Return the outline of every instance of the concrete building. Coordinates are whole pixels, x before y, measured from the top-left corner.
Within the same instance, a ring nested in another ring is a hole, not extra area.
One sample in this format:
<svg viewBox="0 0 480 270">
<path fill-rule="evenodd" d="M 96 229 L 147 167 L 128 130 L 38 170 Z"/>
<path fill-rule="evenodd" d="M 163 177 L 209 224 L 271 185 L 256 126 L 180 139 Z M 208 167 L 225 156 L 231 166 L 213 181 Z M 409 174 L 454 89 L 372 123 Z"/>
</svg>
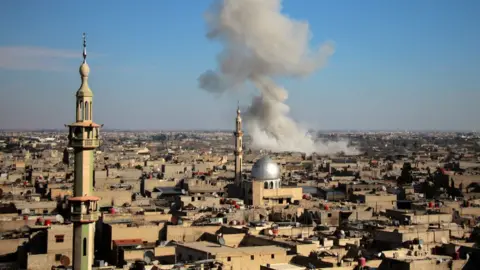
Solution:
<svg viewBox="0 0 480 270">
<path fill-rule="evenodd" d="M 272 263 L 288 263 L 290 259 L 287 255 L 286 249 L 276 246 L 265 246 L 237 247 L 235 248 L 223 245 L 202 241 L 198 242 L 194 242 L 178 244 L 176 250 L 176 256 L 178 260 L 192 261 L 212 259 L 222 262 L 226 269 L 238 270 L 243 269 L 260 269 L 261 265 L 264 265 Z"/>
<path fill-rule="evenodd" d="M 93 94 L 88 84 L 88 78 L 90 69 L 86 61 L 86 39 L 84 33 L 83 54 L 83 62 L 80 68 L 80 73 L 82 81 L 81 87 L 76 94 L 76 122 L 69 125 L 69 146 L 73 148 L 75 153 L 74 188 L 74 197 L 69 199 L 71 206 L 71 219 L 74 224 L 73 259 L 73 269 L 78 270 L 87 270 L 92 269 L 94 253 L 94 222 L 98 220 L 98 211 L 97 207 L 98 197 L 93 196 L 94 151 L 99 145 L 99 131 L 100 125 L 93 122 Z"/>
</svg>

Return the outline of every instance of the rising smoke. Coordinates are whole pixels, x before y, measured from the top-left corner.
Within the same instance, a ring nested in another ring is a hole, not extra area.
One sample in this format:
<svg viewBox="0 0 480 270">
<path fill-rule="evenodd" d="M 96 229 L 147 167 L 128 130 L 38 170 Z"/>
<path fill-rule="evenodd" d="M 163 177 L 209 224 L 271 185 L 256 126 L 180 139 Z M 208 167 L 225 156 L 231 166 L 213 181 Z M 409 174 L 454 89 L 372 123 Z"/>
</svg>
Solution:
<svg viewBox="0 0 480 270">
<path fill-rule="evenodd" d="M 244 116 L 246 126 L 253 139 L 252 147 L 275 151 L 296 151 L 308 153 L 316 152 L 322 154 L 344 152 L 350 154 L 356 151 L 348 147 L 348 142 L 315 142 L 311 136 L 288 116 L 289 107 L 284 103 L 288 96 L 287 91 L 274 83 L 275 78 L 291 78 L 307 76 L 316 70 L 324 66 L 327 60 L 334 52 L 334 45 L 330 43 L 323 44 L 315 51 L 310 51 L 309 45 L 310 33 L 308 23 L 293 20 L 281 13 L 281 0 L 224 0 L 215 2 L 207 13 L 206 18 L 209 29 L 207 36 L 210 40 L 217 40 L 222 43 L 223 49 L 218 57 L 219 66 L 217 71 L 207 71 L 199 77 L 199 84 L 201 88 L 214 93 L 221 93 L 234 89 L 246 89 L 246 84 L 250 83 L 260 91 L 260 96 L 255 97 Z"/>
</svg>

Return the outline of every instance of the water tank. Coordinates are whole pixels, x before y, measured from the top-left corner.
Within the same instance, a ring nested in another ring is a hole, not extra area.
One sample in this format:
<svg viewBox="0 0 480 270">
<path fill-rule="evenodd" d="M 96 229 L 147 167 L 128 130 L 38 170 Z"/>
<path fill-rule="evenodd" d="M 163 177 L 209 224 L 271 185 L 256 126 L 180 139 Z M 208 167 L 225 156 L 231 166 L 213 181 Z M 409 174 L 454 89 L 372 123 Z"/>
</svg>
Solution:
<svg viewBox="0 0 480 270">
<path fill-rule="evenodd" d="M 454 257 L 455 260 L 459 260 L 460 258 L 460 252 L 458 251 L 456 251 Z"/>
<path fill-rule="evenodd" d="M 171 221 L 171 222 L 173 225 L 177 225 L 178 223 L 178 217 L 174 216 L 172 216 Z"/>
<path fill-rule="evenodd" d="M 110 214 L 116 214 L 116 209 L 112 207 L 111 209 L 110 207 L 110 211 L 109 209 Z"/>
<path fill-rule="evenodd" d="M 329 206 L 328 205 L 324 205 L 324 210 L 328 211 L 329 210 Z"/>
<path fill-rule="evenodd" d="M 46 226 L 50 226 L 51 224 L 51 220 L 50 219 L 46 219 L 44 222 L 45 227 Z"/>
<path fill-rule="evenodd" d="M 363 257 L 362 257 L 358 259 L 358 265 L 361 267 L 365 267 L 366 265 L 366 259 Z"/>
<path fill-rule="evenodd" d="M 434 207 L 434 203 L 433 202 L 429 202 L 428 206 L 429 208 L 433 208 Z"/>
</svg>

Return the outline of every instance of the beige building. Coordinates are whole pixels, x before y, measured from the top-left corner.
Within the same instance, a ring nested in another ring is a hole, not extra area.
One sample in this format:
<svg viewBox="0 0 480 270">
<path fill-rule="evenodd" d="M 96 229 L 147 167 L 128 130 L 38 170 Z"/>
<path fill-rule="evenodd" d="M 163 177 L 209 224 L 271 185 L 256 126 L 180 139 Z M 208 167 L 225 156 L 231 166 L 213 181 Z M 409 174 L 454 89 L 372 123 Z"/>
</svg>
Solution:
<svg viewBox="0 0 480 270">
<path fill-rule="evenodd" d="M 301 187 L 281 187 L 281 173 L 279 165 L 269 158 L 265 156 L 255 162 L 252 168 L 251 179 L 242 181 L 242 195 L 246 204 L 256 206 L 286 205 L 302 199 L 303 192 Z"/>
<path fill-rule="evenodd" d="M 202 241 L 199 242 L 195 242 L 178 244 L 176 248 L 176 256 L 178 260 L 190 261 L 214 259 L 222 263 L 225 269 L 240 270 L 244 270 L 259 269 L 263 265 L 279 263 L 288 263 L 290 259 L 285 248 L 274 246 L 272 246 L 239 247 L 235 248 L 214 243 Z"/>
</svg>

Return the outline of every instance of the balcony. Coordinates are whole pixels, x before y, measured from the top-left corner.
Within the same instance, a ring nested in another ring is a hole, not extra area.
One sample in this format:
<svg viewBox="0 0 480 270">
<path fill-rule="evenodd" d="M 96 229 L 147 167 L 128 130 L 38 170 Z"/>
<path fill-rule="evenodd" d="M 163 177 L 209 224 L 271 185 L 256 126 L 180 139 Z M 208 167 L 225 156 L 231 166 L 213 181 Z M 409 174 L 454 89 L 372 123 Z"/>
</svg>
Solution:
<svg viewBox="0 0 480 270">
<path fill-rule="evenodd" d="M 71 209 L 71 222 L 87 223 L 91 223 L 97 221 L 99 217 L 98 206 L 99 197 L 91 196 L 82 196 L 78 197 L 73 197 L 69 198 Z"/>
<path fill-rule="evenodd" d="M 100 140 L 98 139 L 76 139 L 72 138 L 69 143 L 69 146 L 72 147 L 92 148 L 96 148 L 99 147 L 100 143 Z"/>
<path fill-rule="evenodd" d="M 72 213 L 70 218 L 72 222 L 87 223 L 92 223 L 98 220 L 99 218 L 100 213 L 98 212 L 89 212 L 91 213 L 77 214 Z"/>
</svg>

